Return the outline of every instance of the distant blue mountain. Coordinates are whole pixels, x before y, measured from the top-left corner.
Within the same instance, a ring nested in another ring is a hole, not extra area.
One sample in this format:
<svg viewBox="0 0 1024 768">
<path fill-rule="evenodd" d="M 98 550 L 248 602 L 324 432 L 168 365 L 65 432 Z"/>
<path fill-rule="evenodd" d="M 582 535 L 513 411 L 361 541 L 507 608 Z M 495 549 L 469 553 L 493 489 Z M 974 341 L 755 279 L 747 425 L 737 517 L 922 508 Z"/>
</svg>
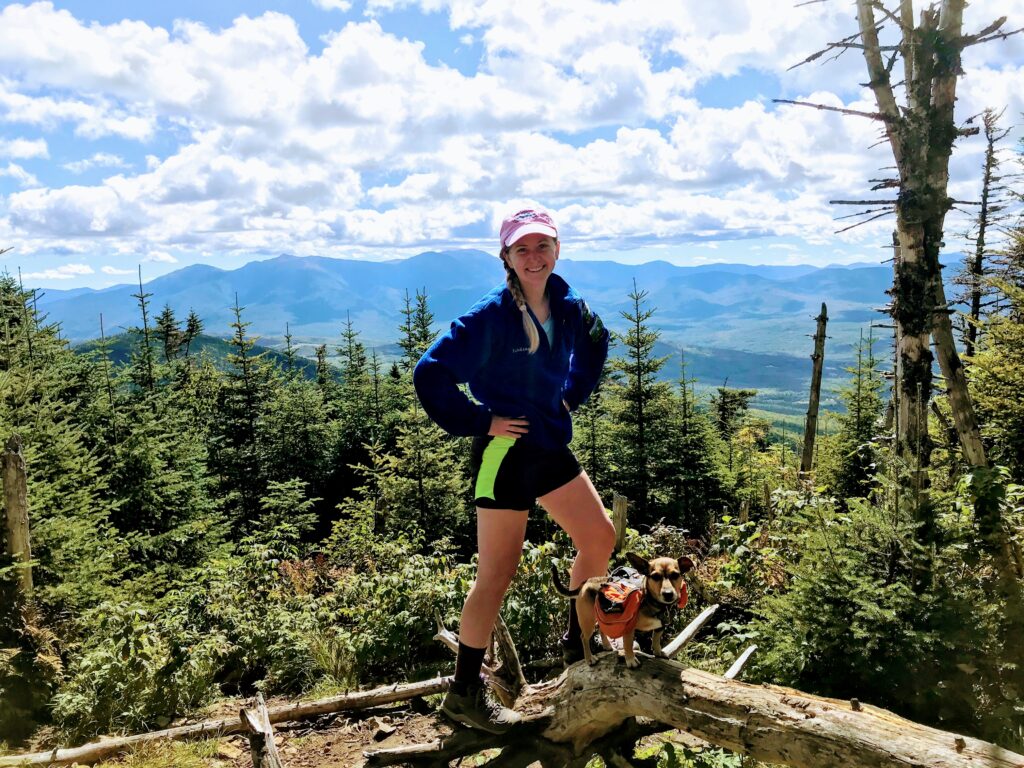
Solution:
<svg viewBox="0 0 1024 768">
<path fill-rule="evenodd" d="M 634 286 L 647 293 L 646 302 L 657 310 L 651 322 L 660 329 L 666 345 L 738 350 L 757 353 L 805 356 L 810 353 L 810 335 L 822 301 L 829 305 L 830 358 L 849 359 L 850 344 L 867 324 L 882 317 L 872 309 L 886 303 L 885 291 L 891 284 L 891 269 L 883 266 L 755 266 L 725 263 L 682 268 L 662 261 L 632 266 L 609 261 L 576 261 L 560 260 L 557 271 L 582 293 L 612 329 L 626 329 L 622 314 L 632 307 L 628 295 Z M 440 329 L 505 277 L 496 257 L 478 250 L 451 250 L 423 253 L 408 259 L 380 262 L 284 255 L 231 270 L 202 265 L 186 267 L 145 284 L 154 315 L 168 304 L 182 320 L 193 309 L 203 319 L 206 333 L 228 336 L 236 294 L 251 332 L 273 346 L 283 337 L 287 326 L 296 341 L 334 343 L 349 317 L 367 345 L 380 345 L 396 341 L 406 294 L 425 290 Z M 51 320 L 60 322 L 63 334 L 75 342 L 98 337 L 101 312 L 107 334 L 140 325 L 134 285 L 121 285 L 100 290 L 46 291 L 39 303 Z"/>
</svg>

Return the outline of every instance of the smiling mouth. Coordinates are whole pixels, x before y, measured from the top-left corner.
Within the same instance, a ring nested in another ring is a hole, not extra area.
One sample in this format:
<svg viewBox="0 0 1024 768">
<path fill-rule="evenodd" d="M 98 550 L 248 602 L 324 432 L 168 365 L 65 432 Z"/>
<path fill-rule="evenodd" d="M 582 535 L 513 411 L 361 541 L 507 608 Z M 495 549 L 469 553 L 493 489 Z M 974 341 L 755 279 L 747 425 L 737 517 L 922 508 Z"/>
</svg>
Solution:
<svg viewBox="0 0 1024 768">
<path fill-rule="evenodd" d="M 539 267 L 533 268 L 527 268 L 526 271 L 531 273 L 535 273 L 543 271 L 545 269 L 544 265 Z"/>
</svg>

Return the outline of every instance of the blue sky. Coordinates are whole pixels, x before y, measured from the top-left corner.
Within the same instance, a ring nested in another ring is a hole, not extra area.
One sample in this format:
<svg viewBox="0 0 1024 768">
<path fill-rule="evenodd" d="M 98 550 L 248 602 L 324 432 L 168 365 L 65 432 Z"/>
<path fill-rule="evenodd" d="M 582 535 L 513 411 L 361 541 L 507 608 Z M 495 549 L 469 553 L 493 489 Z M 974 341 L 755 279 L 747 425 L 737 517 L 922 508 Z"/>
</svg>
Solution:
<svg viewBox="0 0 1024 768">
<path fill-rule="evenodd" d="M 147 280 L 197 261 L 227 268 L 285 253 L 367 259 L 401 258 L 429 249 L 471 247 L 492 250 L 501 215 L 527 203 L 550 209 L 561 227 L 564 257 L 632 262 L 826 264 L 876 260 L 893 224 L 883 221 L 843 233 L 829 198 L 861 198 L 890 158 L 872 122 L 772 103 L 773 98 L 801 99 L 871 110 L 861 59 L 852 54 L 824 65 L 788 67 L 855 29 L 852 3 L 840 0 L 801 6 L 750 0 L 719 0 L 711 18 L 705 5 L 681 0 L 653 3 L 642 0 L 317 0 L 148 3 L 57 1 L 0 5 L 0 248 L 10 247 L 0 266 L 40 288 L 100 287 L 131 279 L 140 264 Z M 1024 108 L 1024 43 L 1013 39 L 967 50 L 957 108 L 961 120 L 989 106 L 1006 107 L 1007 124 L 1019 121 Z M 962 200 L 976 195 L 983 143 L 967 138 L 958 147 L 951 166 L 951 192 Z M 975 31 L 1002 14 L 1009 29 L 1024 25 L 1024 0 L 979 0 L 969 4 L 964 28 Z M 948 232 L 965 230 L 967 221 L 952 214 Z"/>
</svg>

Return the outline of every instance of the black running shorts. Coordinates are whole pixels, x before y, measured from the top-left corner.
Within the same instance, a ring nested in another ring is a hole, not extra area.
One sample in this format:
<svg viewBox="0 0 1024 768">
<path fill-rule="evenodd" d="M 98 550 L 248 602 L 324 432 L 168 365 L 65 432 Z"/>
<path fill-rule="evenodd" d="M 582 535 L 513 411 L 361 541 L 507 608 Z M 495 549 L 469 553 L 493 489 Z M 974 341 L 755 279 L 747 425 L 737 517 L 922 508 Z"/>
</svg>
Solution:
<svg viewBox="0 0 1024 768">
<path fill-rule="evenodd" d="M 531 510 L 537 499 L 561 487 L 579 475 L 582 469 L 574 454 L 567 446 L 554 449 L 544 449 L 512 438 L 487 436 L 473 438 L 471 464 L 476 506 L 489 509 Z"/>
</svg>

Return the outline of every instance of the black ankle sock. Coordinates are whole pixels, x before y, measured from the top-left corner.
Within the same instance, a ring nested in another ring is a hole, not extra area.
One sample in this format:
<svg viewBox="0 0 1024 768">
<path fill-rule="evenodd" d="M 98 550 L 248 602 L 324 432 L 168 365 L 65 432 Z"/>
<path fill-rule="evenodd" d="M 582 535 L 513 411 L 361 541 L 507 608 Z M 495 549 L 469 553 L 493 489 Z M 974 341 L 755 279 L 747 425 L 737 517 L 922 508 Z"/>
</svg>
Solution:
<svg viewBox="0 0 1024 768">
<path fill-rule="evenodd" d="M 576 609 L 576 600 L 572 598 L 569 602 L 568 627 L 564 639 L 567 644 L 578 642 L 582 648 L 582 643 L 581 630 L 578 615 Z"/>
<path fill-rule="evenodd" d="M 486 648 L 475 648 L 466 645 L 459 641 L 455 672 L 451 687 L 454 692 L 460 695 L 465 695 L 469 688 L 479 684 L 480 678 L 480 672 Z"/>
</svg>

